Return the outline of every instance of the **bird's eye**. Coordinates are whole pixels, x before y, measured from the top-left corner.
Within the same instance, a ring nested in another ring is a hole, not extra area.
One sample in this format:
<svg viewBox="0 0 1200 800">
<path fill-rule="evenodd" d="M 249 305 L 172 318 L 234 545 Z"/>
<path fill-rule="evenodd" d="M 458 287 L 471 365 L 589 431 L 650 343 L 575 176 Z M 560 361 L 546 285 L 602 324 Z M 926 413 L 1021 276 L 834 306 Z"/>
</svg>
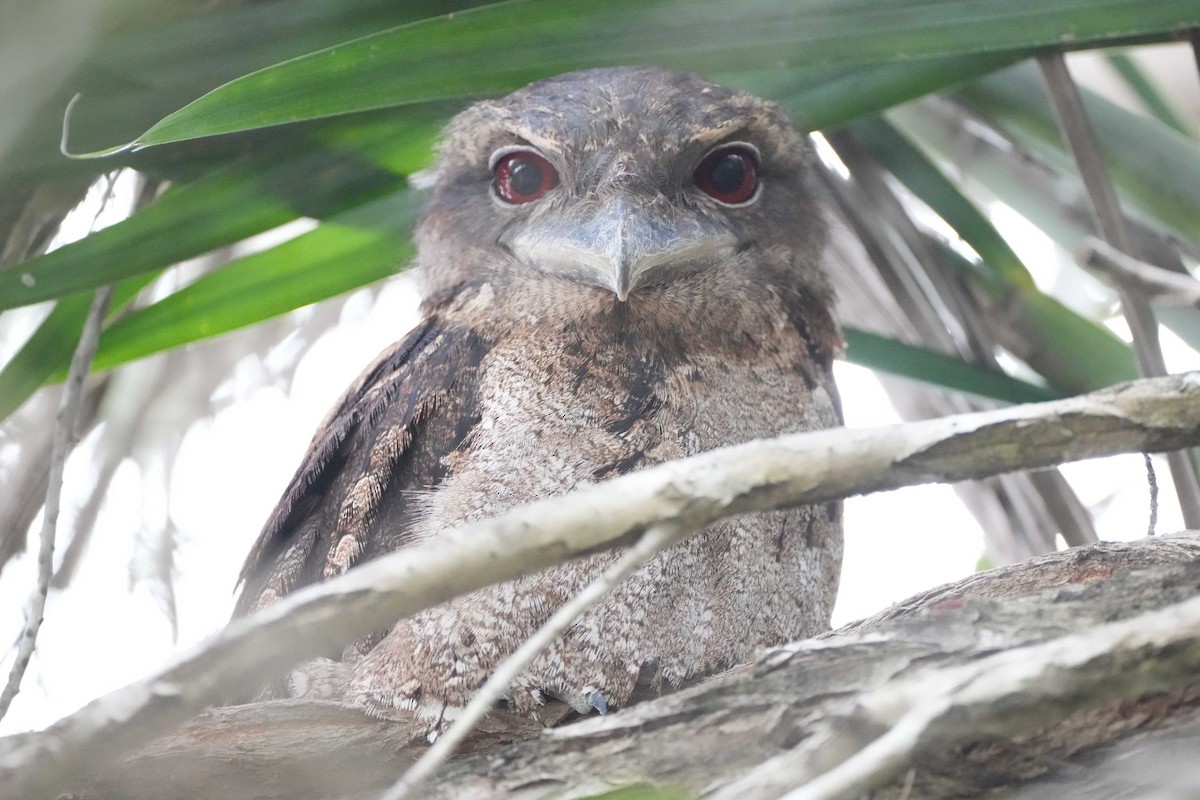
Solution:
<svg viewBox="0 0 1200 800">
<path fill-rule="evenodd" d="M 559 184 L 558 173 L 550 162 L 543 156 L 529 149 L 515 149 L 506 152 L 501 150 L 493 159 L 492 169 L 494 177 L 493 183 L 497 196 L 506 203 L 516 205 L 535 201 Z"/>
<path fill-rule="evenodd" d="M 693 179 L 699 189 L 720 203 L 737 206 L 749 203 L 757 196 L 759 186 L 757 153 L 750 145 L 734 144 L 718 147 L 705 156 L 695 171 Z"/>
</svg>

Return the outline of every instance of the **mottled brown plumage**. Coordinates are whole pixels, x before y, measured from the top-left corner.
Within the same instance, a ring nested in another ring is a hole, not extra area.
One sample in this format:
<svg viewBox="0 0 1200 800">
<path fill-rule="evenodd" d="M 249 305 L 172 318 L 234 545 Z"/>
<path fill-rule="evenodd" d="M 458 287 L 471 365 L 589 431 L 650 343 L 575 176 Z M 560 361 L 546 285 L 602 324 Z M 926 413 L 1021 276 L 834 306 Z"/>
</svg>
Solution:
<svg viewBox="0 0 1200 800">
<path fill-rule="evenodd" d="M 667 460 L 746 440 L 840 424 L 830 365 L 840 346 L 829 285 L 821 269 L 825 225 L 807 186 L 809 150 L 776 106 L 692 76 L 653 69 L 611 69 L 569 74 L 466 109 L 446 130 L 427 211 L 417 231 L 418 259 L 426 293 L 424 322 L 381 356 L 331 412 L 246 562 L 239 614 L 269 605 L 299 586 L 331 577 L 367 559 L 533 500 Z M 582 710 L 625 704 L 641 674 L 672 685 L 747 659 L 756 647 L 808 636 L 827 627 L 841 559 L 840 505 L 831 504 L 722 522 L 663 553 L 579 621 L 510 688 L 520 710 L 555 696 Z M 603 554 L 470 595 L 413 617 L 347 652 L 340 672 L 346 699 L 378 715 L 409 708 L 437 729 L 467 701 L 492 667 L 616 556 Z M 558 181 L 513 183 L 533 200 L 515 203 L 500 197 L 504 156 L 514 152 Z M 747 177 L 745 161 L 756 160 L 759 185 L 751 195 L 714 194 L 709 165 L 733 152 L 728 172 L 714 178 L 719 190 Z"/>
</svg>

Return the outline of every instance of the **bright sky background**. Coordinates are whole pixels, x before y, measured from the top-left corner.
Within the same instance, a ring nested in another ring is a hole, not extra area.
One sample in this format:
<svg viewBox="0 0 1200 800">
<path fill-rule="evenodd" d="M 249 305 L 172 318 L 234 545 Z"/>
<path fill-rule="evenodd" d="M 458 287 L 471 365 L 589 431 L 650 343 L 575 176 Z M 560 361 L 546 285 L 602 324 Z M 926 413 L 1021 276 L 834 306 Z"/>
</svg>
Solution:
<svg viewBox="0 0 1200 800">
<path fill-rule="evenodd" d="M 51 594 L 36 654 L 22 691 L 0 726 L 0 734 L 44 726 L 97 696 L 146 675 L 179 651 L 219 629 L 230 617 L 236 573 L 247 550 L 302 455 L 313 431 L 332 403 L 380 349 L 403 335 L 416 319 L 416 297 L 408 279 L 393 279 L 374 299 L 370 291 L 357 291 L 344 307 L 339 325 L 318 339 L 303 356 L 291 385 L 281 388 L 270 380 L 271 360 L 296 343 L 285 341 L 263 364 L 251 358 L 242 360 L 216 394 L 216 414 L 190 426 L 170 471 L 169 493 L 154 491 L 155 481 L 143 481 L 136 462 L 123 462 L 111 487 L 90 547 L 69 591 Z M 983 552 L 982 532 L 948 486 L 926 486 L 852 499 L 846 503 L 846 559 L 835 625 L 869 614 L 918 591 L 971 574 Z M 1140 455 L 1068 465 L 1065 472 L 1086 503 L 1095 508 L 1102 539 L 1134 539 L 1146 529 L 1149 494 Z M 137 531 L 167 517 L 178 529 L 176 596 L 179 635 L 175 638 L 152 582 L 130 577 Z M 0 574 L 0 668 L 6 676 L 34 576 L 35 542 L 26 554 L 11 561 Z M 863 426 L 899 422 L 879 383 L 869 371 L 840 362 L 836 369 L 848 425 Z M 1068 257 L 1012 214 L 992 209 L 1028 264 L 1043 266 L 1037 280 L 1048 286 Z M 95 450 L 95 436 L 84 441 L 68 463 L 64 513 L 73 514 Z M 1165 467 L 1160 461 L 1160 532 L 1182 527 Z M 1199 366 L 1194 353 L 1164 330 L 1169 367 L 1175 371 Z M 0 340 L 0 362 L 20 343 Z M 172 425 L 170 408 L 154 407 L 163 425 Z M 81 213 L 85 230 L 95 211 Z M 313 312 L 301 309 L 295 319 Z"/>
</svg>

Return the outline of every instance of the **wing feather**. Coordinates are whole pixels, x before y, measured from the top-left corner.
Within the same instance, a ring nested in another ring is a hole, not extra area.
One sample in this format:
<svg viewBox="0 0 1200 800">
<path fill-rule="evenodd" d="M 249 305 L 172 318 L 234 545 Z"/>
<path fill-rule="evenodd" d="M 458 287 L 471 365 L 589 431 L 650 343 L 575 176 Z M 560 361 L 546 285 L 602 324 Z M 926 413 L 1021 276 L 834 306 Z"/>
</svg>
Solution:
<svg viewBox="0 0 1200 800">
<path fill-rule="evenodd" d="M 241 615 L 272 604 L 298 587 L 341 573 L 358 561 L 405 544 L 406 515 L 411 514 L 411 490 L 433 488 L 447 476 L 445 456 L 459 446 L 478 421 L 476 395 L 479 366 L 488 347 L 474 332 L 448 324 L 435 314 L 382 353 L 342 397 L 318 429 L 304 457 L 246 559 L 241 575 L 242 590 L 234 613 Z"/>
</svg>

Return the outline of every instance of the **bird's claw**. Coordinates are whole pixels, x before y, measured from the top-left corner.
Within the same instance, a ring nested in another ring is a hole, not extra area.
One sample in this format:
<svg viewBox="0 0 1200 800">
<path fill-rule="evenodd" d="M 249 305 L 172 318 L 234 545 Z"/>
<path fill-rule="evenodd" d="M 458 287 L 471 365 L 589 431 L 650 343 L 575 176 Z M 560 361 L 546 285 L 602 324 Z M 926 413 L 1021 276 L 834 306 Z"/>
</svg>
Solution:
<svg viewBox="0 0 1200 800">
<path fill-rule="evenodd" d="M 608 714 L 608 703 L 603 693 L 597 690 L 584 692 L 584 698 L 588 706 L 595 709 L 602 716 Z"/>
</svg>

